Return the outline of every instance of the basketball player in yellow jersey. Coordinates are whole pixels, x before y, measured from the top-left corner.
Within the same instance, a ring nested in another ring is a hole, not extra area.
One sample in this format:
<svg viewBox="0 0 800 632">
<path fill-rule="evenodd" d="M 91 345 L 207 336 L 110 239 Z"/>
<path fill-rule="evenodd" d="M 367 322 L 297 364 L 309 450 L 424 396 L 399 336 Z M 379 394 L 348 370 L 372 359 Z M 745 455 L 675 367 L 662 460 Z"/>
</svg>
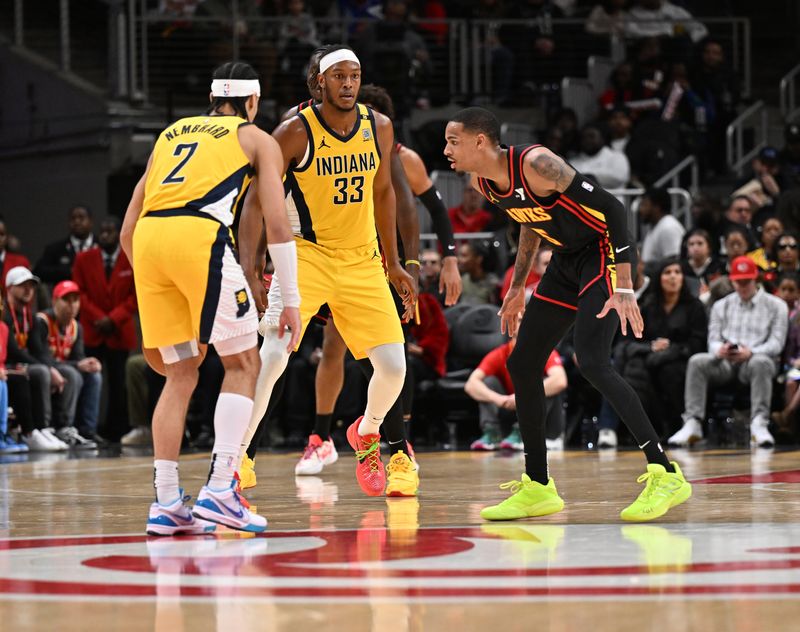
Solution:
<svg viewBox="0 0 800 632">
<path fill-rule="evenodd" d="M 379 449 L 379 429 L 385 415 L 400 394 L 405 374 L 404 340 L 400 321 L 386 282 L 386 275 L 402 297 L 407 319 L 413 316 L 417 292 L 412 277 L 401 267 L 397 253 L 394 192 L 391 186 L 389 159 L 394 138 L 390 119 L 356 103 L 361 80 L 360 62 L 350 48 L 334 45 L 321 57 L 318 81 L 322 91 L 322 103 L 305 108 L 272 133 L 282 149 L 287 186 L 291 195 L 290 218 L 298 247 L 298 281 L 302 299 L 300 310 L 303 329 L 322 304 L 327 303 L 345 341 L 356 359 L 368 357 L 374 369 L 365 414 L 351 425 L 347 433 L 358 459 L 356 474 L 362 490 L 369 495 L 382 495 L 386 480 Z M 283 280 L 277 272 L 276 291 L 270 290 L 269 307 L 260 326 L 265 339 L 260 352 L 263 364 L 256 391 L 256 401 L 251 423 L 254 429 L 265 412 L 274 385 L 289 359 L 284 347 L 277 343 L 275 327 L 283 293 Z M 256 253 L 255 244 L 242 242 L 242 264 L 254 289 L 262 282 L 254 273 L 258 266 L 243 253 Z M 248 214 L 256 200 L 253 191 L 248 195 L 244 212 Z M 377 244 L 376 224 L 384 253 L 386 273 Z M 256 240 L 255 230 L 243 236 L 243 240 Z"/>
<path fill-rule="evenodd" d="M 159 350 L 167 380 L 153 415 L 153 430 L 156 501 L 151 505 L 146 531 L 154 536 L 211 531 L 217 523 L 245 531 L 260 532 L 266 528 L 266 519 L 247 510 L 233 486 L 239 448 L 252 412 L 255 381 L 260 365 L 257 349 L 257 318 L 251 292 L 233 253 L 230 228 L 237 207 L 253 174 L 270 242 L 270 253 L 284 284 L 284 308 L 276 320 L 277 329 L 291 328 L 291 335 L 280 343 L 293 349 L 300 336 L 295 245 L 286 215 L 281 180 L 283 162 L 280 149 L 271 137 L 250 124 L 258 111 L 260 88 L 256 72 L 246 63 L 227 63 L 214 72 L 211 89 L 211 105 L 206 115 L 181 119 L 162 132 L 157 141 L 143 178 L 137 184 L 127 211 L 122 233 L 122 245 L 133 264 L 144 347 Z M 200 357 L 199 346 L 213 343 L 226 371 L 215 413 L 215 441 L 209 477 L 192 510 L 185 506 L 178 476 L 178 458 L 188 402 L 196 385 Z"/>
</svg>

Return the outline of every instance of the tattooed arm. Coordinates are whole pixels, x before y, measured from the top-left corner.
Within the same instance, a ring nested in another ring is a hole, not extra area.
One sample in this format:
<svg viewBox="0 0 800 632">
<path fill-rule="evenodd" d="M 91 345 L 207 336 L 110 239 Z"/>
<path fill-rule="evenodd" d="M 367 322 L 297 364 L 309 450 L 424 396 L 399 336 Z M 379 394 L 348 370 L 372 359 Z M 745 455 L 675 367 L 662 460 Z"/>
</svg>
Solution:
<svg viewBox="0 0 800 632">
<path fill-rule="evenodd" d="M 510 288 L 524 288 L 525 283 L 534 261 L 541 239 L 537 234 L 525 226 L 521 226 L 518 248 L 515 263 L 511 285 Z"/>
<path fill-rule="evenodd" d="M 499 312 L 501 319 L 501 332 L 514 337 L 517 333 L 522 315 L 525 309 L 525 282 L 533 264 L 541 238 L 527 227 L 522 225 L 512 281 Z"/>
<path fill-rule="evenodd" d="M 539 147 L 532 150 L 526 155 L 523 170 L 527 182 L 534 194 L 545 196 L 555 192 L 564 192 L 575 177 L 576 171 L 571 167 L 560 157 L 544 147 Z"/>
</svg>

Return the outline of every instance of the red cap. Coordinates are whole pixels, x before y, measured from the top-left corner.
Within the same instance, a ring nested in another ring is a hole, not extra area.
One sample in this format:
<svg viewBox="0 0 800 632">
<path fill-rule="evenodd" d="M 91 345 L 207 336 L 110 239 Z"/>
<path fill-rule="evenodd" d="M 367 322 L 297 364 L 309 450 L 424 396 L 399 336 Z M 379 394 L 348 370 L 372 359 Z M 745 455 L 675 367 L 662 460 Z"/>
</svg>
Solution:
<svg viewBox="0 0 800 632">
<path fill-rule="evenodd" d="M 753 260 L 746 256 L 739 256 L 734 259 L 731 264 L 729 277 L 731 281 L 744 280 L 753 280 L 758 278 L 759 274 L 759 268 Z"/>
<path fill-rule="evenodd" d="M 61 298 L 68 294 L 75 293 L 79 293 L 80 289 L 78 285 L 74 282 L 70 280 L 66 280 L 58 283 L 55 287 L 53 291 L 53 300 Z"/>
</svg>

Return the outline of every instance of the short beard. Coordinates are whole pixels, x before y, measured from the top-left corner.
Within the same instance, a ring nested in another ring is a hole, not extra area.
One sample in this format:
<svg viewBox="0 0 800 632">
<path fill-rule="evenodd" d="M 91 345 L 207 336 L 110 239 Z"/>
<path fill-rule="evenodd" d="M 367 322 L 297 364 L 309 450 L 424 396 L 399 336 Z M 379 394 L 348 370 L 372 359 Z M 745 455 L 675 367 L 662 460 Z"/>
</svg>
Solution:
<svg viewBox="0 0 800 632">
<path fill-rule="evenodd" d="M 337 104 L 332 97 L 325 92 L 323 92 L 323 100 L 329 105 L 340 112 L 344 113 L 348 113 L 353 111 L 356 107 L 357 103 L 357 99 L 354 99 L 353 105 L 349 108 L 345 108 Z"/>
</svg>

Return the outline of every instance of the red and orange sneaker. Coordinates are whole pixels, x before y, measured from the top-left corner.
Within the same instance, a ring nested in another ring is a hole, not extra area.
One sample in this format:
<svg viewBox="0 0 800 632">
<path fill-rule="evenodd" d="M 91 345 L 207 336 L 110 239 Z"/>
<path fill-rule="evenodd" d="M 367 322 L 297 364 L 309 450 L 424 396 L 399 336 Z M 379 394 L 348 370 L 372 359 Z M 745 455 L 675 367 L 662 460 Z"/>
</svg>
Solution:
<svg viewBox="0 0 800 632">
<path fill-rule="evenodd" d="M 346 434 L 349 444 L 355 451 L 357 460 L 356 475 L 357 480 L 363 492 L 370 496 L 379 496 L 383 494 L 386 482 L 384 467 L 380 457 L 380 434 L 359 435 L 358 428 L 363 416 L 356 420 L 349 426 Z"/>
<path fill-rule="evenodd" d="M 240 476 L 238 472 L 234 472 L 235 488 L 236 493 L 240 494 L 240 502 L 246 509 L 250 509 L 250 503 L 242 494 L 241 480 Z"/>
</svg>

